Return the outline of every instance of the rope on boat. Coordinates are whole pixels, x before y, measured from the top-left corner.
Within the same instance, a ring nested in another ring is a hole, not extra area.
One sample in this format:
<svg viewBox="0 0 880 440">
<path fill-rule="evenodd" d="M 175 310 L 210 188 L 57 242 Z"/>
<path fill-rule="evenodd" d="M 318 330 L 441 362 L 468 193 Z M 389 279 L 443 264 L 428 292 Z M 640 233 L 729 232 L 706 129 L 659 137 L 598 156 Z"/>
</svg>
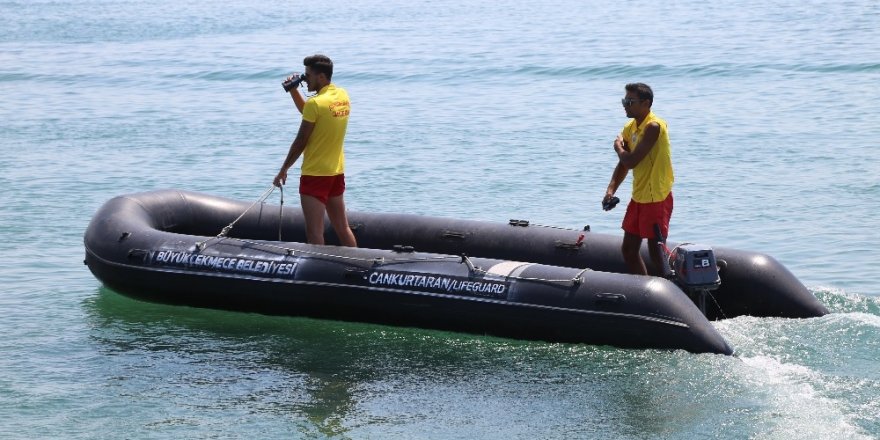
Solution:
<svg viewBox="0 0 880 440">
<path fill-rule="evenodd" d="M 284 195 L 283 186 L 279 187 L 280 191 L 280 200 L 279 213 L 279 217 L 278 242 L 282 241 L 283 208 L 284 202 Z"/>
<path fill-rule="evenodd" d="M 711 298 L 720 312 L 724 319 L 729 319 L 714 296 L 715 295 L 712 295 L 711 291 L 706 291 L 707 295 Z"/>
<path fill-rule="evenodd" d="M 459 264 L 466 264 L 470 273 L 485 275 L 490 275 L 488 271 L 474 265 L 472 261 L 464 254 L 460 256 L 449 256 L 414 258 L 413 257 L 388 260 L 384 257 L 372 258 L 353 257 L 306 250 L 297 250 L 287 247 L 264 242 L 259 242 L 228 236 L 234 225 L 244 217 L 246 213 L 258 204 L 264 202 L 272 193 L 276 187 L 273 185 L 267 190 L 237 218 L 228 225 L 224 227 L 218 235 L 196 243 L 196 249 L 200 251 L 205 249 L 211 240 L 220 240 L 225 238 L 257 246 L 284 251 L 285 256 L 293 256 L 297 253 L 334 260 L 344 260 L 368 263 L 374 267 L 417 262 L 455 262 Z M 583 269 L 570 279 L 548 279 L 507 275 L 505 278 L 518 280 L 556 284 L 564 284 L 570 286 L 578 286 L 584 282 L 583 274 L 591 269 Z M 281 205 L 279 211 L 279 223 L 278 240 L 281 241 L 282 220 L 283 212 L 283 188 L 281 188 Z M 534 226 L 549 227 L 542 225 L 532 225 Z"/>
<path fill-rule="evenodd" d="M 282 251 L 286 256 L 305 255 L 333 260 L 350 261 L 368 264 L 373 267 L 411 263 L 432 262 L 443 262 L 461 264 L 466 264 L 471 273 L 483 275 L 490 275 L 488 271 L 474 265 L 472 261 L 465 255 L 460 256 L 416 257 L 388 259 L 384 257 L 370 258 L 356 257 L 333 254 L 309 250 L 295 249 L 270 243 L 253 241 L 234 237 L 227 237 L 232 240 L 247 244 L 275 250 Z M 523 281 L 528 281 L 575 286 L 582 284 L 584 280 L 583 274 L 591 270 L 584 269 L 571 279 L 549 279 L 508 275 L 505 278 Z"/>
<path fill-rule="evenodd" d="M 559 230 L 581 232 L 590 230 L 589 226 L 585 226 L 581 229 L 576 229 L 568 227 L 552 225 L 548 225 L 533 223 L 528 220 L 510 219 L 508 223 L 510 226 L 525 227 L 537 227 L 549 229 L 555 229 Z"/>
<path fill-rule="evenodd" d="M 225 226 L 217 236 L 196 243 L 196 249 L 200 251 L 204 249 L 209 241 L 213 239 L 218 239 L 227 238 L 227 236 L 237 222 L 243 218 L 246 213 L 256 205 L 265 201 L 268 197 L 274 191 L 275 187 L 273 184 L 269 189 L 264 192 L 262 196 L 243 212 L 239 217 L 232 221 L 229 225 Z M 280 235 L 280 224 L 279 226 L 279 237 Z"/>
<path fill-rule="evenodd" d="M 426 262 L 430 261 L 443 262 L 451 262 L 456 259 L 461 258 L 457 263 L 467 265 L 469 272 L 484 276 L 490 275 L 488 271 L 474 265 L 468 256 L 463 253 L 460 257 L 449 256 L 418 258 L 407 258 L 386 260 L 385 257 L 371 258 L 352 257 L 306 250 L 297 250 L 287 247 L 264 242 L 257 242 L 233 237 L 232 239 L 248 244 L 284 251 L 286 256 L 294 256 L 296 252 L 333 260 L 345 260 L 369 263 L 373 266 L 383 266 L 416 262 Z M 276 186 L 272 185 L 236 219 L 222 229 L 217 236 L 196 243 L 196 248 L 200 251 L 206 248 L 208 242 L 213 239 L 229 238 L 228 234 L 237 222 L 241 220 L 248 211 L 258 204 L 263 202 L 273 193 Z M 517 280 L 555 284 L 564 284 L 572 287 L 581 285 L 585 280 L 584 274 L 592 269 L 586 268 L 579 271 L 572 279 L 548 279 L 508 275 L 504 278 Z M 278 242 L 282 241 L 282 228 L 284 196 L 282 187 L 280 191 L 279 221 Z M 566 228 L 535 224 L 531 224 L 527 221 L 510 220 L 510 225 L 521 226 L 533 226 L 556 229 L 571 230 Z M 724 318 L 728 318 L 713 295 L 707 291 Z M 670 252 L 663 242 L 667 255 L 671 255 L 680 244 Z M 583 231 L 589 231 L 589 227 L 585 227 Z"/>
</svg>

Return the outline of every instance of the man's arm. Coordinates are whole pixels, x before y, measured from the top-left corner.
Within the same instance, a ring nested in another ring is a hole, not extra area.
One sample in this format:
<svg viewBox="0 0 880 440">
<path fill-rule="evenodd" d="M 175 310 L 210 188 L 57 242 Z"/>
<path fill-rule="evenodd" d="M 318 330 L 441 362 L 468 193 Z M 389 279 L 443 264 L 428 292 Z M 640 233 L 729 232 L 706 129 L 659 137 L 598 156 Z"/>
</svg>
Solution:
<svg viewBox="0 0 880 440">
<path fill-rule="evenodd" d="M 626 177 L 628 173 L 628 169 L 619 161 L 613 173 L 609 184 L 606 190 L 605 197 L 603 198 L 603 202 L 607 202 L 612 198 L 623 181 Z"/>
<path fill-rule="evenodd" d="M 299 113 L 303 112 L 304 105 L 305 103 L 305 99 L 300 92 L 298 87 L 293 87 L 295 88 L 291 88 L 289 92 L 292 98 Z M 300 76 L 300 74 L 295 74 L 288 77 L 286 81 L 291 81 Z"/>
<path fill-rule="evenodd" d="M 280 187 L 286 183 L 288 170 L 293 165 L 303 152 L 312 133 L 315 126 L 314 123 L 302 120 L 298 133 L 290 147 L 288 154 L 281 168 L 273 181 L 274 186 Z"/>
<path fill-rule="evenodd" d="M 297 87 L 290 90 L 291 95 L 296 107 L 300 114 L 302 114 L 305 103 L 305 99 L 299 91 Z"/>
<path fill-rule="evenodd" d="M 619 158 L 621 164 L 627 169 L 631 169 L 637 166 L 641 161 L 650 151 L 656 143 L 660 134 L 660 127 L 658 123 L 652 122 L 647 125 L 641 140 L 631 151 L 626 148 L 623 138 L 620 135 L 614 142 L 614 148 Z"/>
</svg>

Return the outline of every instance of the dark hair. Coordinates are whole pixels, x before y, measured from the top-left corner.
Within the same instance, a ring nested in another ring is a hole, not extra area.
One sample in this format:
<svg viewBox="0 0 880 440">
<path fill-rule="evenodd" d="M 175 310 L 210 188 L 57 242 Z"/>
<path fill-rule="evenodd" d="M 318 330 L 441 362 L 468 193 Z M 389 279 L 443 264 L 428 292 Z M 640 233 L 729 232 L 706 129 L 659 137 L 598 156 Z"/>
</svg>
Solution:
<svg viewBox="0 0 880 440">
<path fill-rule="evenodd" d="M 651 88 L 647 85 L 643 83 L 630 83 L 625 85 L 625 90 L 629 92 L 635 92 L 639 98 L 639 99 L 652 101 L 650 102 L 653 103 L 653 92 Z"/>
<path fill-rule="evenodd" d="M 329 57 L 320 54 L 316 54 L 311 56 L 306 57 L 303 61 L 304 66 L 311 68 L 311 70 L 317 73 L 323 73 L 326 77 L 328 81 L 331 80 L 333 72 L 333 62 Z"/>
</svg>

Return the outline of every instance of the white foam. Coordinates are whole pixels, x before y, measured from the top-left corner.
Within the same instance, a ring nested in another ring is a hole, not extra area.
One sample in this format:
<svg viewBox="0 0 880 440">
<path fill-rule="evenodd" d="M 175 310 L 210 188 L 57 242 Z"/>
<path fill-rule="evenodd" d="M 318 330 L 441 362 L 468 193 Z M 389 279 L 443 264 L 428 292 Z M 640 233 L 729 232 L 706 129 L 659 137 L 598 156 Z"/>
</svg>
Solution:
<svg viewBox="0 0 880 440">
<path fill-rule="evenodd" d="M 863 312 L 852 312 L 848 313 L 831 314 L 829 319 L 841 321 L 843 320 L 850 321 L 855 321 L 856 323 L 878 328 L 880 328 L 880 316 Z"/>
<path fill-rule="evenodd" d="M 816 387 L 827 381 L 822 375 L 805 366 L 784 362 L 769 356 L 741 357 L 746 367 L 745 372 L 752 372 L 748 379 L 758 391 L 764 391 L 767 395 L 766 405 L 770 408 L 762 412 L 770 416 L 764 420 L 766 428 L 763 438 L 872 438 L 853 422 L 851 409 L 844 408 L 844 403 L 824 396 Z"/>
</svg>

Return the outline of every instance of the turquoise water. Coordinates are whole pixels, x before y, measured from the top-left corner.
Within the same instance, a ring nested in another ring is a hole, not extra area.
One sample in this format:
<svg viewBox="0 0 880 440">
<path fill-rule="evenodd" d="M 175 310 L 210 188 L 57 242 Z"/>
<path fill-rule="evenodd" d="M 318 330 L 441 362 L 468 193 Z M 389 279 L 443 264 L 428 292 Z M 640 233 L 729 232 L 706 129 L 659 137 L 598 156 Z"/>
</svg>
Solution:
<svg viewBox="0 0 880 440">
<path fill-rule="evenodd" d="M 874 121 L 880 109 L 880 6 L 874 1 L 617 2 L 362 1 L 331 5 L 224 0 L 211 2 L 57 0 L 0 2 L 0 253 L 0 435 L 4 438 L 566 438 L 880 438 L 880 274 L 877 270 L 880 200 L 880 129 Z M 615 162 L 610 142 L 626 121 L 619 103 L 626 82 L 643 81 L 655 87 L 655 111 L 669 122 L 677 181 L 671 239 L 766 252 L 781 261 L 834 312 L 824 318 L 805 320 L 741 318 L 714 323 L 739 354 L 733 357 L 520 341 L 423 330 L 201 310 L 137 302 L 104 289 L 83 264 L 82 234 L 96 208 L 116 194 L 175 187 L 253 201 L 269 187 L 299 122 L 279 83 L 312 52 L 325 52 L 336 61 L 335 82 L 350 92 L 353 108 L 347 143 L 348 206 L 354 210 L 404 212 L 497 221 L 513 218 L 617 234 L 622 211 L 602 212 L 599 203 Z"/>
</svg>

